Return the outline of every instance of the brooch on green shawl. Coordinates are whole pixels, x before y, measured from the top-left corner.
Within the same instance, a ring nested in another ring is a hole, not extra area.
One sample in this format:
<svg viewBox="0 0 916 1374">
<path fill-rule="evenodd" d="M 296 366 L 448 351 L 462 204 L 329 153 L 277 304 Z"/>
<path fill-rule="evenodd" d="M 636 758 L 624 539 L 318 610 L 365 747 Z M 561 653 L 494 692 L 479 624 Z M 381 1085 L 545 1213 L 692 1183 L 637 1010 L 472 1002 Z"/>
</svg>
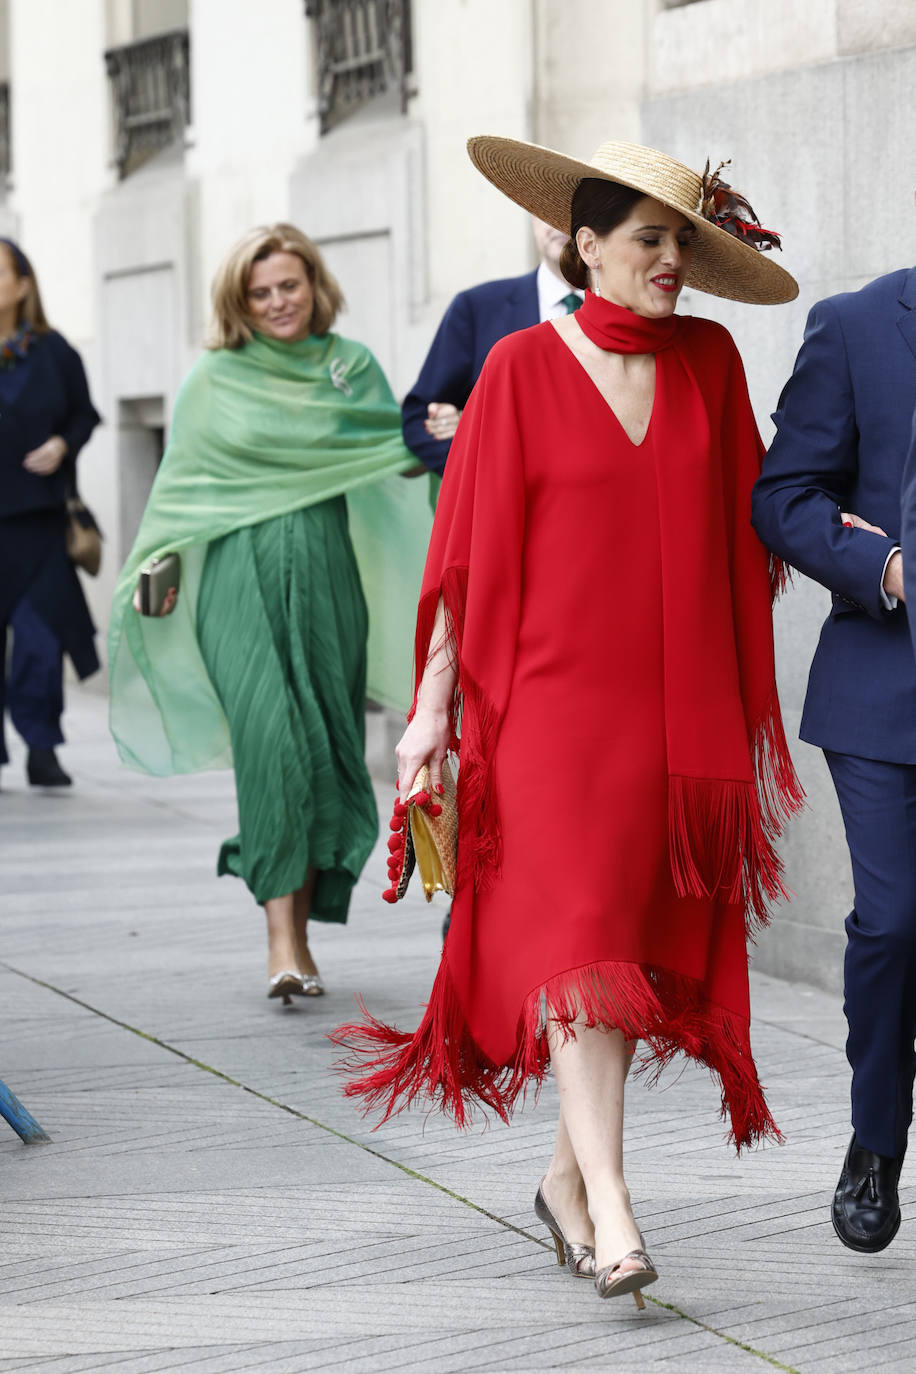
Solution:
<svg viewBox="0 0 916 1374">
<path fill-rule="evenodd" d="M 353 389 L 346 377 L 347 365 L 339 358 L 332 361 L 329 367 L 329 373 L 332 384 L 346 396 L 351 397 L 353 393 Z"/>
</svg>

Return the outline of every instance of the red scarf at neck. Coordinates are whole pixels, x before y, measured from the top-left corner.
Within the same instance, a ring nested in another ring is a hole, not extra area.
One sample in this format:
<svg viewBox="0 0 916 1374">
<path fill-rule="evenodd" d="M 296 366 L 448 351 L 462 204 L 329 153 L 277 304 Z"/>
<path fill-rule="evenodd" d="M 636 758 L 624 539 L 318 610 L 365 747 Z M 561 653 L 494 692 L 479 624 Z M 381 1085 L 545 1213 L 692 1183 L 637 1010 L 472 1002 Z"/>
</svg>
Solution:
<svg viewBox="0 0 916 1374">
<path fill-rule="evenodd" d="M 673 314 L 660 319 L 650 319 L 587 291 L 582 305 L 575 313 L 576 321 L 588 338 L 600 348 L 617 353 L 640 354 L 656 353 L 672 344 L 680 324 L 680 318 Z"/>
</svg>

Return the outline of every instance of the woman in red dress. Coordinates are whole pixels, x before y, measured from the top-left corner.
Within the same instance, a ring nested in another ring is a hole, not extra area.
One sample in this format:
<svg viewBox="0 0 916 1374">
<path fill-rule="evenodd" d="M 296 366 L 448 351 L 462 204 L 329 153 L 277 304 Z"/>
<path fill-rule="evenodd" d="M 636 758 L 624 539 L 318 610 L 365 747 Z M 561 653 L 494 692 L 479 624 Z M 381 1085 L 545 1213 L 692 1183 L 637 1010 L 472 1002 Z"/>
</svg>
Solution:
<svg viewBox="0 0 916 1374">
<path fill-rule="evenodd" d="M 587 164 L 514 140 L 482 136 L 468 144 L 473 162 L 506 195 L 571 236 L 561 265 L 572 285 L 589 288 L 578 313 L 507 336 L 492 349 L 453 442 L 432 535 L 417 621 L 417 700 L 397 752 L 402 804 L 422 763 L 429 763 L 434 791 L 449 750 L 460 754 L 458 881 L 441 965 L 421 1027 L 407 1035 L 371 1019 L 338 1032 L 360 1061 L 346 1090 L 389 1114 L 419 1095 L 434 1098 L 462 1124 L 474 1099 L 506 1116 L 520 1091 L 552 1065 L 561 1103 L 556 1148 L 534 1204 L 574 1276 L 594 1277 L 600 1296 L 638 1291 L 657 1277 L 630 1207 L 622 1163 L 623 1086 L 637 1040 L 656 1067 L 683 1051 L 716 1074 L 737 1147 L 778 1132 L 764 1100 L 750 1049 L 746 938 L 783 890 L 773 839 L 802 800 L 786 747 L 774 682 L 771 600 L 778 574 L 750 527 L 750 493 L 763 454 L 739 357 L 728 331 L 713 322 L 674 314 L 684 284 L 736 300 L 777 304 L 797 295 L 795 280 L 757 249 L 779 243 L 730 187 L 650 149 L 610 142 Z"/>
</svg>

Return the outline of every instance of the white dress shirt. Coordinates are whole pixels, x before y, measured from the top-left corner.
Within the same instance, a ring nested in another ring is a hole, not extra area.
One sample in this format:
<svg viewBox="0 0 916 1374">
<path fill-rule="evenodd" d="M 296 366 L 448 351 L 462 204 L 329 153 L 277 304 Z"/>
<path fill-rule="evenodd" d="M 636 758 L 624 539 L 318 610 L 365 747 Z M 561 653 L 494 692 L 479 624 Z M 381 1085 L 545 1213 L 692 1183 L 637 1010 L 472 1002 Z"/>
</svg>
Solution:
<svg viewBox="0 0 916 1374">
<path fill-rule="evenodd" d="M 887 592 L 886 591 L 883 584 L 888 565 L 894 554 L 901 551 L 900 545 L 895 543 L 888 555 L 883 568 L 879 587 L 880 597 L 884 607 L 887 611 L 896 609 L 899 603 L 898 597 Z"/>
<path fill-rule="evenodd" d="M 575 288 L 559 277 L 542 261 L 538 268 L 536 281 L 538 296 L 540 321 L 559 318 L 568 313 L 563 299 L 571 293 L 575 294 L 582 300 L 585 293 Z"/>
</svg>

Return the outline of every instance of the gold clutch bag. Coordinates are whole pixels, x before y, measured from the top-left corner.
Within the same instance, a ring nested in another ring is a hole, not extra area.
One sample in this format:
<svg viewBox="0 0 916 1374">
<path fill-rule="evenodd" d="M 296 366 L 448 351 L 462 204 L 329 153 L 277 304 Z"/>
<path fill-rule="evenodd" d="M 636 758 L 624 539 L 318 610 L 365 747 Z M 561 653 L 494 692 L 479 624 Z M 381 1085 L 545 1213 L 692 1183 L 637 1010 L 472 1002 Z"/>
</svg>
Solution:
<svg viewBox="0 0 916 1374">
<path fill-rule="evenodd" d="M 442 772 L 443 793 L 439 796 L 431 791 L 429 769 L 425 765 L 419 772 L 407 803 L 396 801 L 390 827 L 388 875 L 391 886 L 382 894 L 386 901 L 395 902 L 404 896 L 414 869 L 418 870 L 427 903 L 438 890 L 454 896 L 456 881 L 458 824 L 456 784 L 450 761 L 446 758 Z"/>
</svg>

